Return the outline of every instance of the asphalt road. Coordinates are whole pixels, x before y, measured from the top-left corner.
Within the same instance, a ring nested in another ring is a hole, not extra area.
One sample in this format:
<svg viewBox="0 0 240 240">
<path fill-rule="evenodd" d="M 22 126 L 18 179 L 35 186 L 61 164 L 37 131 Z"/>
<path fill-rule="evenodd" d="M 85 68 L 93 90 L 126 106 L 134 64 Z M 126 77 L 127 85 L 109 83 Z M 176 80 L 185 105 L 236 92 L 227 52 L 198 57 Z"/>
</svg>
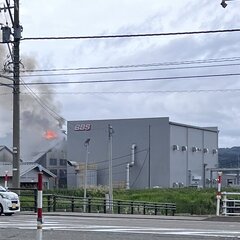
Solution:
<svg viewBox="0 0 240 240">
<path fill-rule="evenodd" d="M 118 217 L 89 215 L 81 216 L 83 215 L 63 216 L 65 215 L 53 216 L 49 215 L 45 217 L 42 232 L 36 230 L 36 215 L 25 215 L 19 214 L 11 217 L 3 216 L 0 217 L 0 240 L 34 240 L 32 239 L 45 240 L 53 239 L 62 240 L 82 239 L 91 240 L 111 240 L 109 239 L 120 240 L 126 239 L 133 240 L 141 240 L 146 239 L 151 240 L 160 239 L 158 240 L 180 239 L 178 240 L 187 239 L 240 239 L 240 222 L 229 222 L 209 221 L 199 218 L 189 218 L 185 217 L 179 218 L 170 217 L 166 218 L 162 217 L 150 217 L 142 218 L 131 216 Z"/>
</svg>

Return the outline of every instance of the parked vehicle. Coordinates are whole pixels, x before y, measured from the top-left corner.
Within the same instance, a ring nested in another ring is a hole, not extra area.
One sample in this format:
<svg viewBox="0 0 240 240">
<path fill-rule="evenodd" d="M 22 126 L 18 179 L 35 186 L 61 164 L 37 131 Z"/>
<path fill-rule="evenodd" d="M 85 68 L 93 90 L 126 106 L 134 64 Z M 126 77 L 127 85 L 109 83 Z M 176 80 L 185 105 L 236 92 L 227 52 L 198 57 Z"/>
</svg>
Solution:
<svg viewBox="0 0 240 240">
<path fill-rule="evenodd" d="M 4 214 L 5 215 L 9 216 L 15 213 L 20 211 L 20 205 L 19 196 L 15 193 L 8 190 L 1 186 L 0 187 L 0 215 Z"/>
</svg>

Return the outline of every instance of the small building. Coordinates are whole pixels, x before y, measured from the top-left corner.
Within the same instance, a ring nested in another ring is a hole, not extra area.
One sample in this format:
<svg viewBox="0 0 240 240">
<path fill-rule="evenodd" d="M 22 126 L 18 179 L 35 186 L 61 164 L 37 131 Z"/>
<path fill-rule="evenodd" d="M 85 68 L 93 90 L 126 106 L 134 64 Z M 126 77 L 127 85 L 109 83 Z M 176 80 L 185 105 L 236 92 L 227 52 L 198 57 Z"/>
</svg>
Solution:
<svg viewBox="0 0 240 240">
<path fill-rule="evenodd" d="M 120 119 L 99 120 L 69 121 L 67 125 L 68 139 L 67 145 L 68 155 L 68 160 L 83 164 L 86 162 L 86 153 L 88 156 L 88 163 L 96 165 L 97 177 L 97 185 L 105 186 L 109 184 L 109 172 L 112 161 L 112 185 L 116 187 L 123 187 L 137 189 L 160 187 L 179 187 L 188 186 L 205 187 L 207 181 L 210 177 L 215 178 L 216 173 L 214 172 L 212 177 L 209 169 L 218 167 L 218 127 L 200 127 L 168 121 L 170 119 L 166 117 L 161 118 Z M 77 180 L 74 168 L 68 165 L 68 187 L 77 187 Z M 90 138 L 88 153 L 85 142 Z"/>
<path fill-rule="evenodd" d="M 38 178 L 38 174 L 41 168 L 41 170 L 43 174 L 43 187 L 46 189 L 51 189 L 55 184 L 56 175 L 55 175 L 43 167 L 36 163 L 22 162 L 20 164 L 20 187 L 29 188 L 36 188 L 37 186 Z M 12 163 L 9 163 L 4 162 L 0 163 L 0 185 L 4 186 L 5 180 L 5 176 L 7 173 L 8 183 L 8 187 L 12 187 Z"/>
<path fill-rule="evenodd" d="M 31 162 L 37 163 L 41 165 L 57 176 L 56 179 L 54 188 L 66 188 L 67 186 L 67 151 L 66 153 L 67 144 L 65 138 L 64 140 L 58 142 L 53 146 L 48 149 L 37 154 L 31 159 Z"/>
<path fill-rule="evenodd" d="M 13 160 L 13 154 L 12 150 L 11 150 L 6 146 L 0 146 L 0 162 L 9 162 L 7 163 L 11 162 L 12 164 Z M 21 158 L 20 161 L 22 162 Z"/>
</svg>

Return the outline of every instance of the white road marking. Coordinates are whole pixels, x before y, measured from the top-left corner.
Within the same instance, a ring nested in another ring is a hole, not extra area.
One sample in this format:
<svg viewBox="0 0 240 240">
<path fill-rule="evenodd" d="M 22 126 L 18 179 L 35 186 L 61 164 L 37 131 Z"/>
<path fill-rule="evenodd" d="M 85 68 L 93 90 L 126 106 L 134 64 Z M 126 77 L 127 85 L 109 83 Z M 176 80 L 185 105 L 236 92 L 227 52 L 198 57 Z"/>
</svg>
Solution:
<svg viewBox="0 0 240 240">
<path fill-rule="evenodd" d="M 83 224 L 76 222 L 70 222 L 51 220 L 46 219 L 43 224 L 43 230 L 54 230 L 58 231 L 63 230 L 68 231 L 91 232 L 108 232 L 117 233 L 140 234 L 144 234 L 167 235 L 192 236 L 213 237 L 236 238 L 240 238 L 240 231 L 222 230 L 212 230 L 188 228 L 180 228 L 142 227 L 127 226 L 105 225 L 93 225 Z M 0 228 L 14 228 L 30 230 L 35 230 L 37 227 L 37 221 L 32 220 L 28 220 L 24 218 L 15 219 L 11 218 L 0 219 Z"/>
</svg>

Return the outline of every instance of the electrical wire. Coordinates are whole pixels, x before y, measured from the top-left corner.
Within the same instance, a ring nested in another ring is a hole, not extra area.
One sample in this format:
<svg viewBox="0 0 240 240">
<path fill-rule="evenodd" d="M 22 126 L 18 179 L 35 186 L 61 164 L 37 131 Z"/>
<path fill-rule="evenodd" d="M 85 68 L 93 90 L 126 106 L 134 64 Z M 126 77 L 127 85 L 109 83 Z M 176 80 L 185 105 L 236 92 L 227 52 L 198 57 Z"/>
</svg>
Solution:
<svg viewBox="0 0 240 240">
<path fill-rule="evenodd" d="M 237 89 L 202 89 L 176 90 L 156 90 L 132 91 L 118 91 L 106 92 L 102 91 L 94 92 L 55 92 L 54 95 L 56 94 L 69 95 L 78 95 L 80 94 L 85 95 L 89 95 L 112 94 L 155 94 L 174 93 L 198 93 L 217 92 L 239 92 L 240 90 L 240 88 L 235 88 Z M 36 93 L 39 94 L 48 95 L 48 93 L 40 92 Z"/>
<path fill-rule="evenodd" d="M 114 168 L 125 165 L 130 162 L 122 162 L 124 163 L 120 163 L 112 166 L 112 168 Z M 109 169 L 109 167 L 105 167 L 107 168 L 101 168 L 97 170 L 99 171 L 103 171 Z"/>
<path fill-rule="evenodd" d="M 78 84 L 87 84 L 106 83 L 113 83 L 132 82 L 141 82 L 154 81 L 171 80 L 188 79 L 207 78 L 226 77 L 240 76 L 240 73 L 226 73 L 222 74 L 217 74 L 197 75 L 180 76 L 162 77 L 142 78 L 117 79 L 97 80 L 92 80 L 72 81 L 65 81 L 45 82 L 26 82 L 25 85 L 59 85 Z M 22 85 L 21 82 L 20 85 Z"/>
<path fill-rule="evenodd" d="M 138 173 L 138 174 L 135 179 L 131 185 L 131 188 L 134 186 L 138 179 L 140 175 L 145 164 L 147 158 L 149 154 L 149 149 L 148 149 L 144 160 L 140 169 Z"/>
<path fill-rule="evenodd" d="M 83 72 L 67 73 L 63 73 L 39 74 L 22 75 L 21 77 L 23 78 L 34 77 L 45 77 L 64 76 L 85 75 L 90 75 L 105 74 L 124 73 L 146 72 L 158 71 L 177 70 L 193 69 L 206 68 L 225 67 L 239 66 L 240 64 L 240 63 L 235 63 L 237 64 L 224 64 L 200 66 L 196 66 L 178 67 L 160 68 L 143 69 L 125 70 L 106 71 L 87 72 Z"/>
<path fill-rule="evenodd" d="M 52 37 L 54 36 L 46 37 L 26 37 L 21 39 L 21 41 L 25 41 L 42 40 L 71 40 L 90 39 L 105 39 L 124 38 L 132 38 L 147 37 L 151 37 L 170 36 L 191 35 L 207 34 L 226 33 L 240 32 L 240 31 L 239 27 L 235 29 L 225 29 L 213 30 L 193 31 L 176 32 L 158 33 L 153 33 L 133 34 L 125 34 L 107 35 L 103 35 L 83 36 L 72 36 Z"/>
<path fill-rule="evenodd" d="M 239 92 L 240 90 L 240 88 L 235 88 L 237 89 L 199 89 L 179 90 L 152 90 L 146 91 L 148 90 L 142 91 L 126 91 L 106 92 L 102 91 L 96 92 L 56 92 L 52 93 L 46 92 L 35 92 L 35 94 L 44 95 L 51 95 L 51 94 L 55 95 L 59 94 L 60 95 L 77 95 L 81 94 L 86 95 L 90 94 L 88 95 L 113 94 L 154 94 L 181 93 L 200 93 L 215 92 L 219 92 L 223 93 L 228 92 Z M 0 96 L 11 95 L 13 94 L 11 93 L 0 93 Z M 21 94 L 30 94 L 27 92 L 21 92 Z M 102 128 L 100 129 L 93 129 L 96 130 L 102 130 Z"/>
<path fill-rule="evenodd" d="M 55 111 L 52 109 L 38 97 L 34 91 L 29 87 L 28 87 L 22 79 L 20 79 L 21 82 L 25 89 L 27 89 L 27 92 L 28 90 L 30 94 L 35 100 L 36 101 L 41 105 L 39 106 L 43 106 L 41 107 L 46 110 L 53 118 L 59 122 L 60 121 L 65 121 L 63 122 L 67 121 Z"/>
<path fill-rule="evenodd" d="M 125 158 L 131 156 L 132 154 L 131 153 L 129 154 L 124 155 L 117 157 L 116 157 L 112 159 L 113 161 L 118 160 L 122 158 Z M 101 160 L 103 161 L 99 161 L 95 164 L 101 164 L 107 162 L 109 162 L 109 160 Z M 136 154 L 139 153 L 144 152 L 148 149 L 144 149 L 142 150 L 137 151 L 135 152 Z"/>
<path fill-rule="evenodd" d="M 214 63 L 227 62 L 239 61 L 240 57 L 231 57 L 227 58 L 213 58 L 202 60 L 190 60 L 178 61 L 166 62 L 146 63 L 139 64 L 125 65 L 106 66 L 86 67 L 66 68 L 62 68 L 42 69 L 24 69 L 20 71 L 22 72 L 48 72 L 67 71 L 73 71 L 90 70 L 94 70 L 113 69 L 132 68 L 136 68 L 164 66 L 181 65 L 200 64 Z"/>
</svg>

